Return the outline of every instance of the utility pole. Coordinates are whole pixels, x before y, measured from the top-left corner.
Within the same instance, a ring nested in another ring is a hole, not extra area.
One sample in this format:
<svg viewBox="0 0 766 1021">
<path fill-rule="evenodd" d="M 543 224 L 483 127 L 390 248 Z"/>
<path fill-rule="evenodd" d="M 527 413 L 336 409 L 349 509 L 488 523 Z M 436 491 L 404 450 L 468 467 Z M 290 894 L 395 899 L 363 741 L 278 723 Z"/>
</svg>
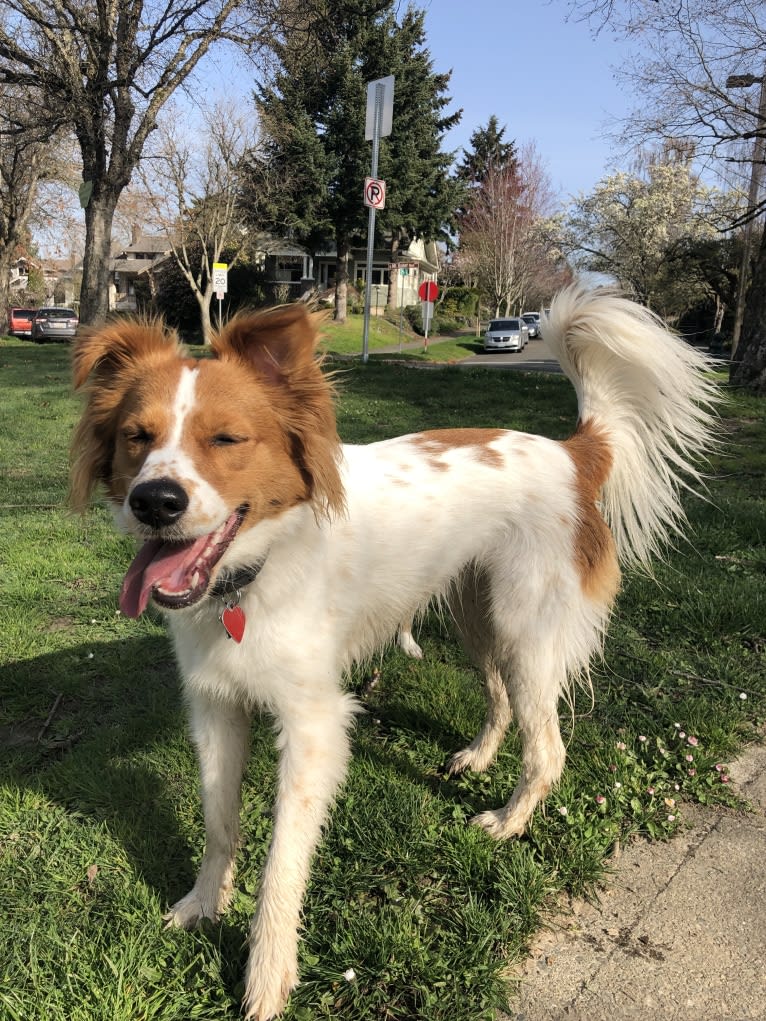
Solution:
<svg viewBox="0 0 766 1021">
<path fill-rule="evenodd" d="M 766 66 L 760 78 L 751 74 L 734 75 L 727 77 L 726 88 L 750 87 L 754 84 L 760 83 L 760 91 L 756 130 L 752 160 L 752 166 L 746 214 L 748 218 L 744 225 L 741 263 L 740 267 L 732 342 L 731 358 L 738 347 L 742 328 L 747 290 L 753 229 L 754 213 L 758 203 L 764 159 L 766 152 Z"/>
</svg>

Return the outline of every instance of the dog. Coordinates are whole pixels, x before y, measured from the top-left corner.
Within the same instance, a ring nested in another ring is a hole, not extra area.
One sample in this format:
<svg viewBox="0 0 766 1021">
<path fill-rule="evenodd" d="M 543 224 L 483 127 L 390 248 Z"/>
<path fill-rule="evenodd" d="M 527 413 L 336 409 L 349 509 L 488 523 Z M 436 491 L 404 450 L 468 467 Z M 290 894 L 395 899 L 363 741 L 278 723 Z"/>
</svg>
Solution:
<svg viewBox="0 0 766 1021">
<path fill-rule="evenodd" d="M 123 614 L 137 618 L 151 601 L 164 612 L 174 642 L 200 768 L 206 844 L 195 886 L 167 913 L 168 924 L 185 927 L 219 917 L 230 902 L 239 834 L 240 792 L 253 711 L 264 710 L 275 719 L 280 763 L 272 835 L 251 927 L 243 1006 L 247 1019 L 262 1021 L 279 1015 L 298 980 L 297 935 L 311 858 L 350 759 L 350 729 L 360 706 L 341 684 L 348 667 L 398 639 L 417 656 L 409 624 L 433 599 L 448 607 L 460 636 L 483 677 L 488 709 L 480 734 L 449 761 L 449 773 L 488 768 L 514 715 L 524 746 L 521 776 L 507 804 L 472 820 L 497 840 L 519 836 L 562 772 L 565 756 L 557 714 L 558 702 L 599 653 L 624 567 L 647 567 L 685 525 L 680 492 L 705 486 L 699 466 L 715 443 L 717 390 L 707 376 L 708 362 L 647 310 L 613 291 L 573 285 L 559 293 L 543 321 L 543 336 L 577 392 L 580 419 L 565 442 L 498 428 L 432 430 L 365 445 L 342 445 L 336 432 L 334 384 L 316 353 L 319 319 L 300 304 L 235 317 L 213 340 L 211 359 L 188 358 L 173 332 L 154 320 L 116 320 L 77 339 L 74 351 L 74 385 L 85 393 L 85 407 L 73 439 L 71 504 L 84 511 L 96 486 L 103 486 L 117 525 L 142 543 L 119 594 Z"/>
</svg>

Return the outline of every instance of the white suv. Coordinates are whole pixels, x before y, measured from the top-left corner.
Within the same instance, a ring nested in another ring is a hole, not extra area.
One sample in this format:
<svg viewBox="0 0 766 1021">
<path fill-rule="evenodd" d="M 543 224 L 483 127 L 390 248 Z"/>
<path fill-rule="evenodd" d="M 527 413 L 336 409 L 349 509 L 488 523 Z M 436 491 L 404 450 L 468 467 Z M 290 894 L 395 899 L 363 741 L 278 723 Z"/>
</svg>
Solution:
<svg viewBox="0 0 766 1021">
<path fill-rule="evenodd" d="M 490 321 L 484 337 L 484 351 L 500 350 L 515 351 L 522 351 L 528 342 L 529 334 L 528 327 L 522 318 L 515 317 L 513 318 L 495 319 Z"/>
</svg>

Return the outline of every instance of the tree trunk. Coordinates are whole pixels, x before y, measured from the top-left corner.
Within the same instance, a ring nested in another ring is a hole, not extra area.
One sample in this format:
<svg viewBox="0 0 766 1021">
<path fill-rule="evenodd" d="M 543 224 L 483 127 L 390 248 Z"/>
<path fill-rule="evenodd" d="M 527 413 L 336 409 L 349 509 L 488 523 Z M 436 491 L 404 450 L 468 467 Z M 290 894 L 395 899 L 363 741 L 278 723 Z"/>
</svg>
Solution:
<svg viewBox="0 0 766 1021">
<path fill-rule="evenodd" d="M 212 339 L 213 331 L 211 316 L 211 311 L 212 289 L 206 288 L 204 292 L 198 291 L 195 292 L 200 309 L 200 319 L 202 338 L 203 345 L 210 345 Z"/>
<path fill-rule="evenodd" d="M 12 248 L 4 245 L 0 245 L 0 333 L 5 333 L 8 328 L 8 317 L 7 313 L 9 305 L 10 289 L 10 272 L 14 257 L 14 252 Z"/>
<path fill-rule="evenodd" d="M 740 341 L 730 367 L 730 381 L 733 386 L 746 388 L 761 396 L 766 396 L 766 229 L 764 229 L 752 274 L 746 300 Z"/>
<path fill-rule="evenodd" d="M 337 238 L 337 259 L 334 321 L 342 323 L 346 322 L 347 316 L 348 278 L 349 244 L 347 238 Z"/>
<path fill-rule="evenodd" d="M 86 228 L 79 316 L 81 323 L 88 325 L 94 325 L 103 322 L 109 311 L 109 290 L 112 226 L 115 208 L 119 195 L 111 193 L 96 195 L 95 189 L 85 210 L 85 222 Z"/>
</svg>

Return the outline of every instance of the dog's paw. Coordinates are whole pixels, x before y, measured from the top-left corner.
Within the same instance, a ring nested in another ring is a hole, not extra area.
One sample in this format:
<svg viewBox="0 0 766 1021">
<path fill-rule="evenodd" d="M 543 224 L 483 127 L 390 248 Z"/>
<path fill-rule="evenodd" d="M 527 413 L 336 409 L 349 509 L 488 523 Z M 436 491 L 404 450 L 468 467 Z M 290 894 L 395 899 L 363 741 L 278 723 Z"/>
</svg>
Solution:
<svg viewBox="0 0 766 1021">
<path fill-rule="evenodd" d="M 289 952 L 285 960 L 279 960 L 277 950 L 273 945 L 264 953 L 260 953 L 258 947 L 253 947 L 248 960 L 246 975 L 246 985 L 243 1006 L 245 1021 L 267 1021 L 280 1015 L 286 1004 L 290 993 L 298 984 L 297 958 Z"/>
<path fill-rule="evenodd" d="M 522 836 L 525 831 L 527 819 L 523 820 L 513 813 L 506 813 L 505 808 L 493 811 L 487 811 L 476 815 L 470 820 L 471 824 L 479 826 L 492 838 L 498 840 L 504 840 Z"/>
<path fill-rule="evenodd" d="M 195 887 L 184 897 L 171 907 L 169 911 L 163 916 L 167 928 L 176 927 L 187 929 L 193 928 L 206 919 L 212 922 L 217 922 L 220 912 L 215 899 L 201 897 L 199 893 Z"/>
<path fill-rule="evenodd" d="M 466 771 L 483 772 L 491 765 L 495 755 L 483 753 L 480 749 L 469 746 L 455 753 L 449 760 L 446 767 L 446 772 L 448 776 L 458 775 Z"/>
<path fill-rule="evenodd" d="M 421 648 L 409 631 L 400 631 L 399 636 L 399 644 L 401 648 L 410 658 L 423 659 L 423 652 Z"/>
</svg>

